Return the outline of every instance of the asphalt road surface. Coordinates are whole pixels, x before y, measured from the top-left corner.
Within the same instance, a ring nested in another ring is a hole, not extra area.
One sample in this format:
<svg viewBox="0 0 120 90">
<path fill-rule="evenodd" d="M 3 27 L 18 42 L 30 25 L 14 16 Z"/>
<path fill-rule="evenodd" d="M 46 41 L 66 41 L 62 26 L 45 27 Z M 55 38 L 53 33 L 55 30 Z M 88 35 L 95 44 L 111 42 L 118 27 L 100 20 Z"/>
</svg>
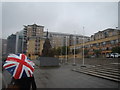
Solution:
<svg viewBox="0 0 120 90">
<path fill-rule="evenodd" d="M 80 64 L 77 64 L 77 66 L 72 66 L 72 64 L 64 65 L 66 64 L 62 65 L 59 67 L 46 67 L 42 68 L 42 67 L 35 66 L 35 70 L 34 73 L 35 79 L 37 86 L 37 88 L 118 88 L 118 84 L 120 83 L 112 81 L 105 79 L 93 76 L 87 75 L 85 74 L 72 71 L 71 69 L 76 68 L 80 66 Z"/>
</svg>

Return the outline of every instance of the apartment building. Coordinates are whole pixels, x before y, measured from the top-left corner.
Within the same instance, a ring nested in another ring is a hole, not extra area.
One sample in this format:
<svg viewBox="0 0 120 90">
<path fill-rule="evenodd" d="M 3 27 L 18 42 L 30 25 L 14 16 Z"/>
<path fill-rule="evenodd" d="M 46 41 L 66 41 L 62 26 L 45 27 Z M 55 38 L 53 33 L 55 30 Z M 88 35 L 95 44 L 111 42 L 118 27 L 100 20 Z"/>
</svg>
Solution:
<svg viewBox="0 0 120 90">
<path fill-rule="evenodd" d="M 27 49 L 26 53 L 27 55 L 30 59 L 34 59 L 41 55 L 42 53 L 44 41 L 44 38 L 42 37 L 35 36 L 37 37 L 30 37 L 28 41 L 27 42 Z"/>
<path fill-rule="evenodd" d="M 2 56 L 4 56 L 5 55 L 6 57 L 7 53 L 7 39 L 2 39 Z"/>
<path fill-rule="evenodd" d="M 28 42 L 31 37 L 36 37 L 34 38 L 39 37 L 43 37 L 44 26 L 36 25 L 38 24 L 32 24 L 34 25 L 29 25 L 25 26 L 24 24 L 24 34 L 23 32 L 24 36 L 24 48 L 23 49 L 24 53 L 27 53 L 28 45 L 27 47 Z M 29 43 L 30 43 L 30 42 L 29 41 Z"/>
<path fill-rule="evenodd" d="M 83 42 L 83 36 L 78 34 L 77 35 L 75 34 L 62 33 L 56 32 L 49 32 L 48 35 L 49 38 L 52 46 L 52 48 L 57 48 L 63 46 L 71 46 L 75 44 L 79 44 Z M 84 41 L 87 42 L 90 40 L 90 37 L 84 36 Z M 46 35 L 46 32 L 44 32 L 44 35 Z"/>
<path fill-rule="evenodd" d="M 118 33 L 119 35 L 119 30 L 108 28 L 108 29 L 101 31 L 98 32 L 91 36 L 91 41 L 93 41 L 105 38 L 117 35 Z"/>
<path fill-rule="evenodd" d="M 66 46 L 69 46 L 75 44 L 77 44 L 73 42 L 82 43 L 83 36 L 79 36 L 79 39 L 77 35 L 76 37 L 75 34 L 71 39 L 71 34 L 58 33 L 54 32 L 48 32 L 48 37 L 50 40 L 50 41 L 52 48 L 56 48 L 64 46 L 68 45 Z M 27 40 L 27 48 L 26 53 L 29 58 L 34 59 L 42 54 L 43 44 L 44 44 L 47 32 L 44 32 L 44 33 L 43 37 L 37 36 L 35 36 L 29 37 L 29 40 Z M 86 37 L 85 39 L 86 43 L 90 38 L 88 37 Z M 71 42 L 69 41 L 74 40 Z M 75 38 L 77 37 L 78 39 Z"/>
<path fill-rule="evenodd" d="M 7 49 L 6 50 L 7 54 L 14 53 L 22 53 L 23 51 L 23 34 L 21 33 L 24 33 L 20 31 L 20 32 L 15 33 L 17 34 L 12 34 L 9 36 L 8 36 L 7 40 L 7 44 L 4 45 L 8 45 L 6 47 Z M 5 50 L 4 51 L 5 53 Z"/>
<path fill-rule="evenodd" d="M 21 38 L 22 42 L 22 46 L 21 44 L 22 48 L 22 53 L 23 53 L 27 54 L 30 58 L 34 58 L 41 55 L 43 47 L 44 42 L 46 37 L 47 32 L 44 31 L 44 26 L 39 25 L 35 24 L 31 25 L 24 25 L 23 34 L 24 40 L 22 39 Z M 52 48 L 56 48 L 64 46 L 71 46 L 75 44 L 79 44 L 83 42 L 83 36 L 78 34 L 77 35 L 73 34 L 69 34 L 56 32 L 49 32 L 48 35 L 48 39 L 49 37 Z M 87 42 L 90 40 L 90 37 L 84 36 L 84 41 Z"/>
<path fill-rule="evenodd" d="M 26 53 L 31 59 L 35 59 L 36 57 L 40 56 L 42 52 L 43 46 L 47 33 L 45 30 L 44 32 L 44 26 L 36 25 L 38 24 L 32 24 L 34 25 L 30 25 L 24 26 L 24 31 L 23 29 L 24 33 L 23 32 L 24 36 L 24 42 L 23 46 L 24 45 L 23 49 L 24 53 Z M 48 32 L 48 39 L 49 37 L 52 48 L 56 48 L 64 46 L 70 46 L 75 44 L 79 44 L 82 43 L 83 36 L 81 35 L 68 34 L 64 33 L 54 32 Z M 89 41 L 90 39 L 90 37 L 84 36 L 85 40 L 85 42 Z"/>
<path fill-rule="evenodd" d="M 28 38 L 28 37 L 37 36 L 43 36 L 44 26 L 40 26 L 40 25 L 33 24 L 33 25 L 24 26 L 24 36 Z"/>
<path fill-rule="evenodd" d="M 89 55 L 95 55 L 95 51 L 94 53 L 95 50 L 99 50 L 102 52 L 100 52 L 102 56 L 104 56 L 108 53 L 109 53 L 113 52 L 111 51 L 113 47 L 115 47 L 120 46 L 120 30 L 116 29 L 109 29 L 108 27 L 108 29 L 101 31 L 98 32 L 93 35 L 91 35 L 90 41 L 84 43 L 84 50 L 87 50 Z M 82 50 L 83 48 L 83 44 L 77 44 L 79 45 L 75 45 L 76 49 L 77 49 L 81 50 L 81 54 L 82 52 L 81 48 Z M 74 49 L 74 46 L 69 47 L 72 49 L 70 50 Z"/>
<path fill-rule="evenodd" d="M 16 45 L 16 35 L 14 34 L 10 34 L 12 35 L 8 36 L 7 41 L 7 54 L 14 53 L 15 53 L 16 47 L 15 49 Z"/>
</svg>

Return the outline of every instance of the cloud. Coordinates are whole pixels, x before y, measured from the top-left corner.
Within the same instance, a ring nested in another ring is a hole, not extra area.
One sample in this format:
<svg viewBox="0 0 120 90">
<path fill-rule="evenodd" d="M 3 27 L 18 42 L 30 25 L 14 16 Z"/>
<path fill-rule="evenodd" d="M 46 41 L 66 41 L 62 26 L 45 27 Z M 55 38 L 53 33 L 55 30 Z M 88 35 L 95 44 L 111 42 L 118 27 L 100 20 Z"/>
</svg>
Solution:
<svg viewBox="0 0 120 90">
<path fill-rule="evenodd" d="M 13 2 L 7 3 L 9 2 L 4 2 L 2 8 L 3 12 L 2 13 L 3 17 L 2 15 L 3 21 L 2 19 L 3 29 L 3 37 L 5 38 L 12 33 L 14 33 L 23 29 L 23 25 L 30 25 L 34 23 L 45 26 L 45 29 L 50 29 L 48 30 L 54 32 L 54 31 L 58 32 L 69 33 L 74 33 L 75 30 L 77 34 L 78 32 L 80 35 L 84 25 L 87 36 L 88 34 L 89 36 L 95 32 L 102 30 L 109 27 L 114 27 L 118 26 L 117 19 L 118 21 L 118 9 L 117 2 L 75 2 L 15 2 L 11 3 Z"/>
</svg>

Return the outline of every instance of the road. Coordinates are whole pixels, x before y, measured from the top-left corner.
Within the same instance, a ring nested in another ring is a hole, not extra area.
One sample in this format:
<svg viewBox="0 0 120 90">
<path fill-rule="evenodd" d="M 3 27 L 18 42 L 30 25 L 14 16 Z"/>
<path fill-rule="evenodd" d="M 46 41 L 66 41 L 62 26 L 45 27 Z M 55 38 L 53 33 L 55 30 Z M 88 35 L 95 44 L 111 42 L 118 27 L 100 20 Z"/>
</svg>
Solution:
<svg viewBox="0 0 120 90">
<path fill-rule="evenodd" d="M 51 67 L 47 68 L 49 67 L 39 68 L 37 65 L 35 68 L 34 74 L 36 83 L 38 88 L 118 88 L 118 83 L 116 82 L 105 79 L 100 78 L 84 74 L 72 71 L 71 69 L 76 68 L 77 68 L 81 65 L 77 64 L 77 66 L 72 66 L 72 64 L 67 64 L 69 65 L 62 65 L 59 67 Z"/>
</svg>

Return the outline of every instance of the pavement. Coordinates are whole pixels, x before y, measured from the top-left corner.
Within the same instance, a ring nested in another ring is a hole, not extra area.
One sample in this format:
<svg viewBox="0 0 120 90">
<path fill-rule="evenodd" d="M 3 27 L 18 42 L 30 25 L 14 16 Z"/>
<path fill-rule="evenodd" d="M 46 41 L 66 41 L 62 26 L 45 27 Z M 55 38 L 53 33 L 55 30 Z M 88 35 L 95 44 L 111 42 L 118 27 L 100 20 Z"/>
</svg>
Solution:
<svg viewBox="0 0 120 90">
<path fill-rule="evenodd" d="M 82 66 L 78 68 L 75 68 L 72 70 L 77 72 L 86 74 L 94 76 L 103 78 L 111 80 L 118 82 L 120 82 L 120 75 L 119 71 L 120 71 L 118 67 L 118 66 L 120 63 L 112 63 L 110 64 L 105 65 L 101 65 L 89 66 L 90 67 L 86 66 L 87 67 L 83 66 L 85 67 Z"/>
<path fill-rule="evenodd" d="M 82 73 L 80 73 L 72 71 L 72 69 L 77 68 L 79 68 L 82 64 L 82 60 L 76 59 L 76 61 L 77 65 L 75 66 L 72 65 L 72 59 L 68 61 L 68 64 L 61 63 L 60 67 L 39 67 L 38 64 L 39 62 L 36 60 L 33 61 L 38 65 L 34 67 L 36 68 L 35 69 L 34 73 L 35 79 L 37 86 L 37 88 L 118 88 L 118 87 L 120 83 L 113 81 L 102 78 L 89 75 Z M 89 66 L 99 65 L 112 63 L 116 63 L 119 61 L 116 59 L 106 59 L 108 60 L 104 59 L 85 59 L 85 64 Z"/>
<path fill-rule="evenodd" d="M 35 69 L 34 73 L 35 81 L 38 89 L 39 88 L 118 88 L 118 87 L 120 84 L 120 83 L 106 79 L 102 78 L 89 75 L 83 73 L 79 73 L 71 70 L 78 68 L 82 65 L 82 60 L 80 59 L 76 59 L 76 66 L 71 65 L 73 64 L 73 59 L 69 59 L 68 62 L 68 63 L 69 64 L 61 63 L 59 67 L 39 67 L 39 62 L 38 60 L 34 60 L 35 65 Z M 89 67 L 97 65 L 100 65 L 112 63 L 118 63 L 118 60 L 116 59 L 98 59 L 92 58 L 94 59 L 85 59 L 85 65 L 87 65 Z M 5 84 L 10 83 L 11 76 L 7 72 L 3 72 L 4 76 L 3 76 Z M 0 76 L 1 78 L 1 73 Z"/>
</svg>

